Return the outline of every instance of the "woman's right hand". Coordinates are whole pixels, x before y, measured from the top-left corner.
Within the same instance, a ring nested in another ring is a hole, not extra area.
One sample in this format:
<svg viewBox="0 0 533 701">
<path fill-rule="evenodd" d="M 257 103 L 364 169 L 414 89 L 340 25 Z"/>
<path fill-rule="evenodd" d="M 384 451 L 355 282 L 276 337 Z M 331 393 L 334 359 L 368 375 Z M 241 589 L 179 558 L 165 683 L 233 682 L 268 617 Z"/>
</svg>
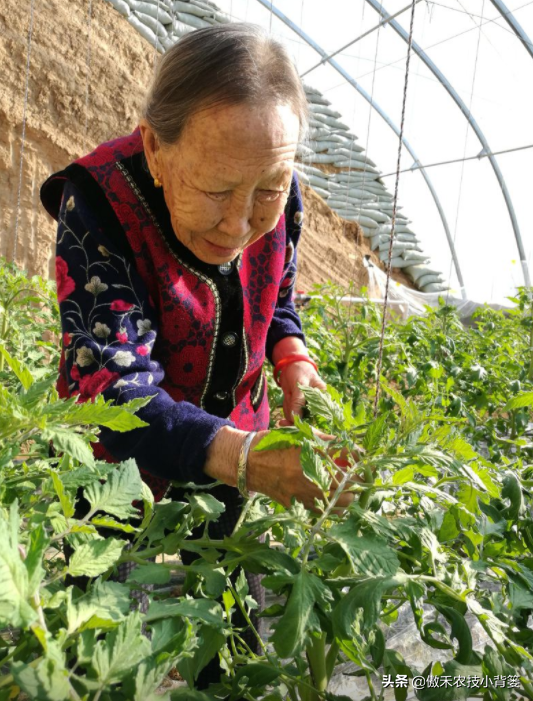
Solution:
<svg viewBox="0 0 533 701">
<path fill-rule="evenodd" d="M 268 431 L 260 431 L 253 439 L 249 453 L 247 471 L 247 486 L 250 491 L 261 493 L 288 508 L 293 497 L 308 509 L 317 511 L 315 500 L 323 500 L 323 493 L 304 475 L 300 462 L 300 449 L 295 447 L 274 450 L 256 451 L 254 449 Z M 232 486 L 236 486 L 236 467 L 240 450 L 247 433 L 224 426 L 217 434 L 209 449 L 205 472 L 210 475 Z M 349 492 L 343 492 L 337 502 L 336 508 L 344 509 L 353 501 L 354 495 Z M 332 482 L 331 491 L 336 489 L 346 468 L 339 466 L 336 478 Z M 333 437 L 321 435 L 324 440 Z"/>
</svg>

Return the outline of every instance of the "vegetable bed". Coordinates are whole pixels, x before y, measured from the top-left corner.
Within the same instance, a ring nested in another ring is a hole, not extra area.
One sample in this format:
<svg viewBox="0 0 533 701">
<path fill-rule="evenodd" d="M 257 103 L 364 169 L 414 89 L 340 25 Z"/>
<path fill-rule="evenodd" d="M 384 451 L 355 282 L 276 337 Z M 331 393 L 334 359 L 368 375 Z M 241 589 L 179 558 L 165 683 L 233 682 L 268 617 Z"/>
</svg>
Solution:
<svg viewBox="0 0 533 701">
<path fill-rule="evenodd" d="M 341 306 L 334 290 L 302 311 L 309 347 L 329 385 L 328 392 L 306 391 L 310 415 L 292 427 L 273 430 L 260 446 L 263 450 L 284 445 L 299 448 L 304 472 L 324 493 L 321 513 L 313 514 L 296 503 L 288 510 L 259 495 L 249 501 L 234 534 L 222 541 L 186 539 L 193 528 L 217 518 L 224 507 L 207 491 L 194 491 L 184 502 L 154 502 L 133 461 L 113 466 L 95 460 L 88 442 L 97 440 L 100 425 L 124 432 L 143 425 L 135 414 L 140 402 L 114 407 L 101 399 L 84 405 L 58 398 L 55 388 L 60 336 L 57 304 L 52 286 L 37 278 L 29 280 L 11 265 L 0 265 L 0 701 L 18 698 L 87 701 L 211 700 L 221 698 L 278 701 L 415 698 L 425 701 L 464 699 L 533 699 L 533 533 L 532 486 L 533 331 L 531 290 L 518 290 L 515 309 L 507 315 L 484 308 L 466 330 L 447 305 L 404 323 L 387 322 L 376 414 L 374 418 L 381 311 L 373 305 Z M 266 610 L 261 656 L 253 653 L 229 617 L 237 607 L 248 617 L 256 605 L 248 591 L 242 568 L 263 574 L 271 605 Z M 352 507 L 340 515 L 334 510 L 339 491 L 328 491 L 337 466 L 313 427 L 335 436 L 334 448 L 348 457 L 345 481 L 356 495 Z M 479 689 L 438 684 L 414 691 L 413 677 L 507 679 L 507 684 Z M 194 691 L 194 678 L 214 655 L 219 655 L 226 674 L 222 683 L 208 692 Z M 151 603 L 146 614 L 130 609 L 130 590 L 146 590 Z M 75 498 L 83 486 L 91 511 L 82 519 L 75 518 Z M 175 669 L 191 687 L 167 690 L 161 685 Z M 118 564 L 138 563 L 125 584 L 112 580 Z M 187 568 L 174 559 L 185 548 L 202 556 Z M 71 582 L 78 575 L 91 578 L 85 593 Z M 178 597 L 171 581 L 178 573 L 185 581 Z M 270 385 L 272 407 L 280 403 L 277 387 Z M 356 676 L 352 686 L 345 684 L 342 671 Z M 67 562 L 62 551 L 66 543 L 73 552 Z M 133 540 L 127 549 L 123 533 Z M 409 630 L 408 643 L 399 633 Z"/>
</svg>

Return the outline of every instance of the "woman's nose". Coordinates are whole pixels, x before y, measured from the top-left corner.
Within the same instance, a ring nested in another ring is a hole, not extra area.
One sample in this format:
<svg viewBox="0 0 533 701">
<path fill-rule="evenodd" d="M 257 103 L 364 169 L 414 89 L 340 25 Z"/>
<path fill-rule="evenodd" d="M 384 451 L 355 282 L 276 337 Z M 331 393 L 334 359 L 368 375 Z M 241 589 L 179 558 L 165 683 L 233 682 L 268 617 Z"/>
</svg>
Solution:
<svg viewBox="0 0 533 701">
<path fill-rule="evenodd" d="M 236 238 L 241 238 L 250 232 L 251 226 L 250 222 L 253 215 L 253 201 L 237 201 L 235 200 L 229 203 L 217 228 L 221 231 L 229 236 Z"/>
</svg>

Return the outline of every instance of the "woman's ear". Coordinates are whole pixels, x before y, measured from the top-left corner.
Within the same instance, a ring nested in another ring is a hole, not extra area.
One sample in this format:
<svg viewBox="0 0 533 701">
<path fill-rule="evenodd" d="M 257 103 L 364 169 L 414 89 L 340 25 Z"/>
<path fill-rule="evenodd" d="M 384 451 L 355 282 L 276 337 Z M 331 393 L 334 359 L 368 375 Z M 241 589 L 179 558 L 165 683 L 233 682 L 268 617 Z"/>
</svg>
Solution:
<svg viewBox="0 0 533 701">
<path fill-rule="evenodd" d="M 158 137 L 150 126 L 145 118 L 142 118 L 139 123 L 139 126 L 143 143 L 144 152 L 152 178 L 161 178 L 160 162 L 160 146 Z"/>
</svg>

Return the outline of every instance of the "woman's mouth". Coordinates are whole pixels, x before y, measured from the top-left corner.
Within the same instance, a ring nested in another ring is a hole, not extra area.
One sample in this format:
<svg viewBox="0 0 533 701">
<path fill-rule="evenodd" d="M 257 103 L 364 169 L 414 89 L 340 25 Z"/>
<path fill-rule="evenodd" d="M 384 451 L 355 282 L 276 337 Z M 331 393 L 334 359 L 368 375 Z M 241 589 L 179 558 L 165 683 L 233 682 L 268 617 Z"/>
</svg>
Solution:
<svg viewBox="0 0 533 701">
<path fill-rule="evenodd" d="M 241 248 L 229 248 L 217 245 L 211 242 L 204 238 L 204 240 L 209 250 L 216 255 L 223 258 L 235 257 L 241 252 Z"/>
</svg>

